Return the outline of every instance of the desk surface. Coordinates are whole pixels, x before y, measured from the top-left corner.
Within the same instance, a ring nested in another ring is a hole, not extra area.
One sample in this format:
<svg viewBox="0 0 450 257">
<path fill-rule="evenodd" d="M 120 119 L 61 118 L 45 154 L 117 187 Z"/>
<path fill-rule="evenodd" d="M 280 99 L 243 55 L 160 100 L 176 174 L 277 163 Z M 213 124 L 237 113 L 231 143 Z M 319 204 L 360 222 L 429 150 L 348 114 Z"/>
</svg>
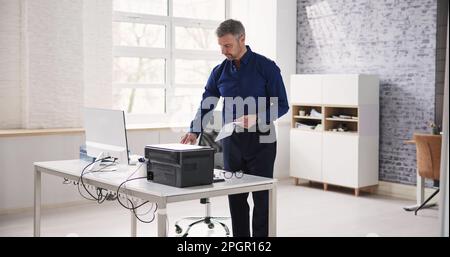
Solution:
<svg viewBox="0 0 450 257">
<path fill-rule="evenodd" d="M 152 182 L 145 179 L 141 179 L 130 181 L 126 184 L 126 188 L 130 190 L 160 197 L 165 197 L 185 195 L 233 189 L 234 188 L 240 188 L 248 186 L 253 186 L 271 184 L 276 183 L 276 179 L 267 178 L 245 174 L 242 178 L 237 178 L 225 179 L 225 182 L 220 182 L 209 185 L 181 188 L 169 186 Z M 38 162 L 34 163 L 35 167 L 40 171 L 46 173 L 60 173 L 60 175 L 67 175 L 75 177 L 79 177 L 83 168 L 90 163 L 79 159 L 75 160 L 54 161 L 46 162 Z M 137 166 L 123 166 L 116 171 L 108 172 L 102 172 L 88 173 L 83 176 L 84 179 L 89 180 L 91 179 L 103 183 L 115 186 L 119 186 L 124 181 L 139 167 Z M 131 177 L 138 177 L 138 172 Z M 219 173 L 223 170 L 216 170 L 214 171 Z"/>
</svg>

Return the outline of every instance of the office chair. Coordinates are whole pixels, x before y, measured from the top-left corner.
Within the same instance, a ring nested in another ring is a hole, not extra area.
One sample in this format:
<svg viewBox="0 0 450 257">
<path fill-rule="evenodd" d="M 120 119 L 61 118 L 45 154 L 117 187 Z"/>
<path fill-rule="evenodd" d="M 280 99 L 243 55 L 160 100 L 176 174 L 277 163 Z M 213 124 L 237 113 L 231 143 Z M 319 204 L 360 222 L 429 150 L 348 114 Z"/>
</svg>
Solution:
<svg viewBox="0 0 450 257">
<path fill-rule="evenodd" d="M 209 198 L 200 198 L 200 203 L 205 205 L 205 217 L 187 217 L 180 220 L 176 221 L 175 226 L 175 230 L 177 234 L 181 234 L 183 231 L 179 223 L 185 220 L 194 220 L 194 222 L 190 223 L 182 236 L 187 237 L 191 228 L 196 225 L 201 224 L 207 224 L 209 229 L 214 229 L 215 225 L 213 224 L 220 225 L 225 230 L 226 236 L 230 236 L 230 231 L 227 225 L 220 221 L 231 219 L 228 217 L 215 217 L 211 216 L 211 204 Z M 207 146 L 213 147 L 215 149 L 214 160 L 214 168 L 223 169 L 223 157 L 222 148 L 220 142 L 215 142 L 215 137 L 216 139 L 218 133 L 214 130 L 210 132 L 205 131 L 201 134 L 199 138 L 198 145 Z M 220 178 L 214 178 L 215 181 L 221 181 Z"/>
<path fill-rule="evenodd" d="M 417 164 L 417 168 L 420 176 L 427 179 L 432 179 L 435 187 L 439 188 L 415 210 L 415 216 L 419 210 L 424 208 L 429 201 L 439 192 L 440 167 L 441 153 L 441 144 L 442 138 L 440 135 L 436 135 L 414 134 L 414 140 L 416 144 Z"/>
</svg>

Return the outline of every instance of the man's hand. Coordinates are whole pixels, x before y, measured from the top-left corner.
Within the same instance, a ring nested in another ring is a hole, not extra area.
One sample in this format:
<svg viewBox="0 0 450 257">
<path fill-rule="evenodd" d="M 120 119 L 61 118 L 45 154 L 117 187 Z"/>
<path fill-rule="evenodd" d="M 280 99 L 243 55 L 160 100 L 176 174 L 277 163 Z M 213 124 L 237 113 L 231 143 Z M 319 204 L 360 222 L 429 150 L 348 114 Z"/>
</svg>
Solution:
<svg viewBox="0 0 450 257">
<path fill-rule="evenodd" d="M 254 114 L 250 114 L 252 115 L 246 115 L 241 117 L 237 119 L 236 118 L 236 122 L 240 122 L 240 124 L 236 124 L 246 129 L 248 129 L 252 127 L 256 124 L 257 116 Z"/>
<path fill-rule="evenodd" d="M 186 134 L 182 137 L 182 138 L 180 143 L 183 144 L 191 144 L 191 145 L 195 144 L 197 139 L 197 135 L 194 133 L 188 133 Z"/>
</svg>

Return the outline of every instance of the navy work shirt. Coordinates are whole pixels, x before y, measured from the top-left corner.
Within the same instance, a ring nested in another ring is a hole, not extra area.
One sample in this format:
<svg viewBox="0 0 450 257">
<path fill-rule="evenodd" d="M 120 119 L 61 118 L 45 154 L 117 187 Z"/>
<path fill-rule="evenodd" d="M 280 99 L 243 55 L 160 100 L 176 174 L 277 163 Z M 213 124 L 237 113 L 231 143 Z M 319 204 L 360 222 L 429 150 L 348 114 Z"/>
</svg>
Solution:
<svg viewBox="0 0 450 257">
<path fill-rule="evenodd" d="M 258 122 L 265 120 L 267 126 L 275 120 L 288 112 L 289 108 L 285 87 L 278 67 L 275 62 L 259 54 L 252 52 L 248 45 L 247 50 L 240 61 L 240 66 L 238 69 L 233 61 L 226 59 L 219 65 L 215 67 L 211 73 L 206 85 L 201 104 L 196 116 L 190 126 L 190 131 L 197 134 L 203 131 L 201 123 L 206 114 L 214 109 L 220 97 L 231 98 L 241 97 L 244 99 L 248 97 L 254 98 L 256 103 L 262 99 L 266 101 L 266 106 L 265 110 L 258 110 L 258 105 L 256 105 L 256 113 L 250 112 L 257 115 Z M 236 117 L 236 107 L 228 106 L 225 98 L 223 109 L 223 123 L 226 124 L 240 117 Z M 224 113 L 231 110 L 233 113 L 232 117 Z M 249 114 L 249 110 L 245 108 L 244 116 Z M 270 101 L 271 97 L 277 98 L 279 101 Z M 208 97 L 209 101 L 205 101 Z"/>
</svg>

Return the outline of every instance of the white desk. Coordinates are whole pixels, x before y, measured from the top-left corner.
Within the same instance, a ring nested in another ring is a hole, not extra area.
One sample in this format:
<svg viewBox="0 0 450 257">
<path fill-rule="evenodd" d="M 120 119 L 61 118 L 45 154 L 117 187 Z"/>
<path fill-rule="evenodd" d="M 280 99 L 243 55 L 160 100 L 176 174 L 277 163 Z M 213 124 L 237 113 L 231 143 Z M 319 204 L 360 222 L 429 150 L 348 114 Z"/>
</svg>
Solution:
<svg viewBox="0 0 450 257">
<path fill-rule="evenodd" d="M 167 215 L 166 210 L 167 204 L 176 202 L 221 196 L 249 192 L 267 190 L 269 191 L 269 236 L 276 236 L 276 179 L 267 178 L 249 175 L 245 175 L 241 178 L 236 178 L 228 179 L 224 182 L 214 183 L 210 185 L 184 188 L 173 187 L 155 183 L 142 179 L 131 181 L 126 184 L 126 192 L 134 197 L 153 202 L 158 204 L 157 217 L 157 236 L 167 236 Z M 41 200 L 41 174 L 44 173 L 72 180 L 77 181 L 83 168 L 90 163 L 80 160 L 67 160 L 63 161 L 40 162 L 34 163 L 34 236 L 40 236 Z M 115 172 L 105 172 L 89 173 L 83 176 L 85 184 L 103 188 L 107 190 L 116 191 L 118 187 L 137 167 L 135 166 L 128 166 Z M 136 237 L 136 218 L 131 211 L 131 235 Z M 121 192 L 125 191 L 122 186 Z M 217 173 L 221 170 L 215 170 Z"/>
</svg>

